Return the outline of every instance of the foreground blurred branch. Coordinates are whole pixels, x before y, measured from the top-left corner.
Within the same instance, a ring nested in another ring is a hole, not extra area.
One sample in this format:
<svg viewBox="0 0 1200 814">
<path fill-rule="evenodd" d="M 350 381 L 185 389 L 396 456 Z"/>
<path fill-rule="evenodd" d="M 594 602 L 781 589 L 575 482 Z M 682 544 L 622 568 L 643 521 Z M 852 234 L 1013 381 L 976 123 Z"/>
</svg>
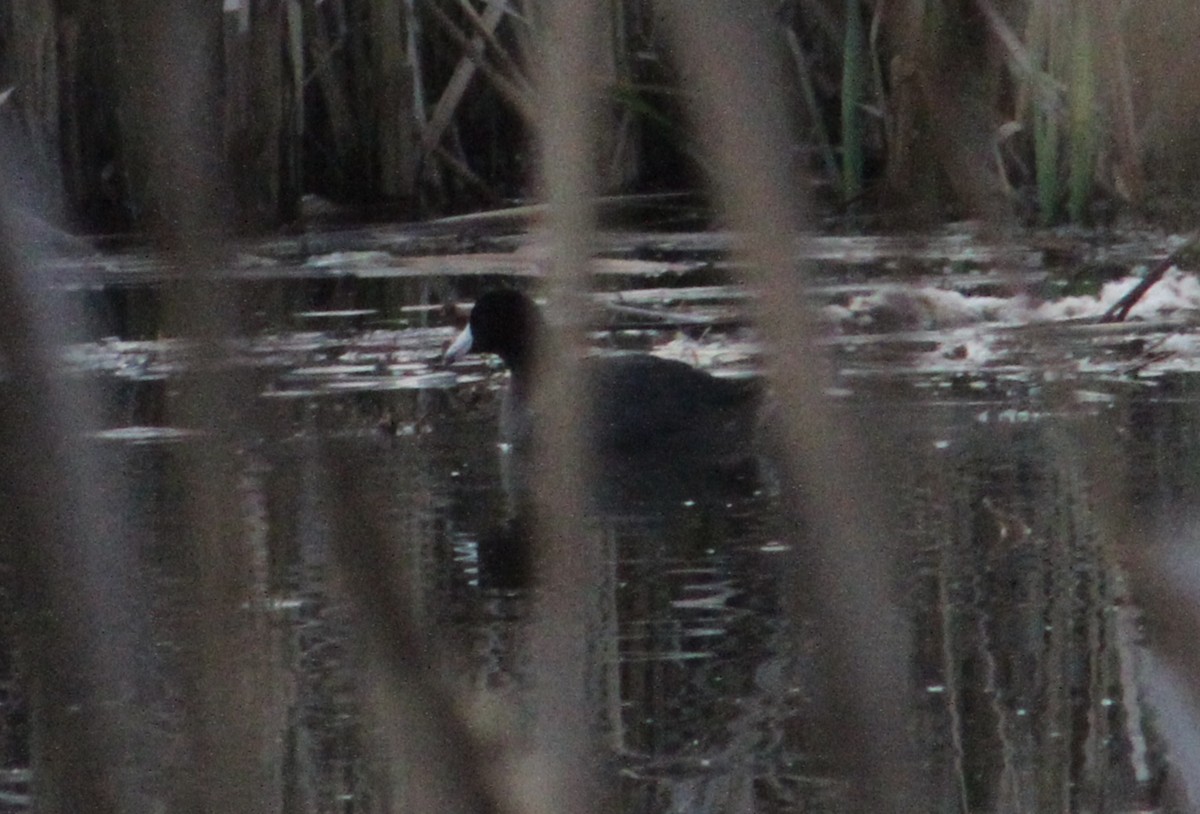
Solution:
<svg viewBox="0 0 1200 814">
<path fill-rule="evenodd" d="M 206 440 L 182 447 L 172 474 L 185 491 L 185 545 L 195 572 L 184 582 L 186 614 L 179 635 L 184 660 L 182 696 L 186 758 L 173 778 L 170 803 L 179 811 L 235 811 L 247 814 L 277 810 L 277 790 L 269 780 L 278 772 L 277 738 L 267 725 L 274 685 L 270 678 L 262 586 L 256 582 L 255 556 L 240 512 L 239 455 L 247 434 L 242 421 L 252 395 L 230 361 L 229 339 L 236 328 L 222 235 L 230 200 L 221 157 L 218 67 L 222 27 L 219 7 L 176 0 L 139 0 L 123 5 L 124 60 L 121 78 L 123 110 L 141 124 L 133 156 L 144 171 L 153 235 L 166 261 L 184 272 L 181 282 L 166 289 L 169 332 L 190 340 L 191 356 L 170 408 L 176 420 Z"/>
<path fill-rule="evenodd" d="M 823 674 L 839 728 L 826 734 L 850 778 L 854 811 L 923 812 L 915 772 L 917 764 L 908 729 L 913 700 L 908 681 L 912 652 L 905 625 L 892 598 L 889 541 L 894 524 L 870 478 L 874 466 L 862 440 L 853 436 L 824 393 L 831 376 L 816 347 L 801 276 L 796 272 L 794 238 L 799 222 L 798 183 L 791 172 L 782 62 L 766 34 L 772 27 L 765 3 L 735 12 L 717 0 L 661 0 L 659 6 L 668 16 L 674 38 L 674 54 L 694 83 L 692 120 L 715 162 L 715 188 L 742 240 L 740 249 L 760 275 L 750 281 L 764 288 L 759 319 L 766 345 L 774 350 L 772 372 L 780 415 L 775 429 L 784 457 L 786 511 L 794 528 L 811 528 L 811 534 L 793 542 L 793 604 L 797 606 L 809 587 L 815 592 L 812 609 L 829 635 Z M 738 61 L 718 58 L 725 53 L 740 54 Z"/>
<path fill-rule="evenodd" d="M 586 814 L 597 807 L 594 771 L 598 754 L 595 725 L 599 720 L 588 685 L 598 655 L 593 643 L 598 630 L 593 617 L 602 555 L 583 532 L 585 491 L 591 464 L 583 433 L 587 412 L 579 353 L 587 303 L 584 295 L 594 222 L 594 113 L 598 90 L 593 83 L 600 4 L 595 0 L 563 0 L 546 8 L 546 38 L 539 78 L 544 100 L 539 121 L 541 179 L 549 207 L 550 243 L 550 294 L 566 331 L 550 333 L 550 344 L 537 362 L 539 381 L 533 410 L 541 417 L 541 434 L 536 437 L 533 483 L 543 582 L 534 622 L 535 746 L 547 776 L 547 794 L 552 810 L 569 810 Z"/>
<path fill-rule="evenodd" d="M 140 810 L 129 765 L 133 755 L 129 718 L 132 675 L 131 626 L 127 617 L 132 570 L 121 534 L 105 517 L 96 462 L 81 442 L 95 407 L 85 386 L 61 376 L 57 352 L 66 338 L 58 333 L 69 320 L 38 274 L 33 247 L 21 242 L 18 216 L 8 203 L 15 198 L 8 166 L 0 166 L 0 301 L 7 305 L 0 327 L 0 361 L 4 391 L 0 393 L 0 532 L 5 580 L 3 588 L 17 624 L 16 647 L 30 707 L 34 795 L 39 812 L 108 812 Z"/>
</svg>

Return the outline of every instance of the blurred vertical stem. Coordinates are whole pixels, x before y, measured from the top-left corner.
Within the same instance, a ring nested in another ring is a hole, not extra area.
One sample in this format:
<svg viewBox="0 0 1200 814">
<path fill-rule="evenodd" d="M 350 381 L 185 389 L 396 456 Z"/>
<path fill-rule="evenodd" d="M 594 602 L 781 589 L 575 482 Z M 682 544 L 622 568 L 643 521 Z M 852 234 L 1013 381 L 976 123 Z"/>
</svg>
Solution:
<svg viewBox="0 0 1200 814">
<path fill-rule="evenodd" d="M 735 4 L 719 0 L 660 0 L 655 5 L 669 24 L 672 52 L 686 78 L 691 121 L 706 153 L 713 157 L 715 194 L 737 236 L 737 244 L 759 287 L 757 320 L 765 344 L 772 347 L 772 384 L 779 412 L 764 427 L 765 441 L 777 448 L 783 509 L 794 528 L 806 530 L 790 551 L 785 567 L 792 582 L 783 600 L 798 620 L 815 614 L 817 628 L 828 633 L 811 668 L 820 675 L 831 711 L 820 735 L 828 738 L 835 763 L 847 780 L 845 811 L 929 812 L 912 737 L 911 637 L 902 612 L 892 598 L 892 545 L 897 527 L 877 490 L 880 485 L 869 445 L 849 430 L 850 422 L 825 395 L 825 383 L 831 381 L 828 360 L 813 344 L 817 331 L 804 294 L 804 274 L 796 259 L 796 236 L 804 205 L 795 197 L 801 186 L 786 157 L 793 139 L 782 97 L 786 84 L 782 62 L 769 46 L 773 4 L 758 2 Z M 876 435 L 886 432 L 880 421 L 871 428 Z"/>
<path fill-rule="evenodd" d="M 237 311 L 227 270 L 232 262 L 225 221 L 232 198 L 220 149 L 221 7 L 187 0 L 111 0 L 110 13 L 121 29 L 120 98 L 127 120 L 140 124 L 131 160 L 142 167 L 149 223 L 164 261 L 181 273 L 164 291 L 167 333 L 188 340 L 188 363 L 175 381 L 169 411 L 178 425 L 197 430 L 206 440 L 181 447 L 167 475 L 184 493 L 180 547 L 191 560 L 191 579 L 180 581 L 179 656 L 179 702 L 183 717 L 183 745 L 167 766 L 167 811 L 253 814 L 277 811 L 280 739 L 273 725 L 278 688 L 269 655 L 262 548 L 247 539 L 243 450 L 249 445 L 242 418 L 251 414 L 253 384 L 235 364 L 230 339 L 237 327 Z"/>
<path fill-rule="evenodd" d="M 588 457 L 581 428 L 588 406 L 581 396 L 581 370 L 576 351 L 582 340 L 587 301 L 581 293 L 587 285 L 594 213 L 596 150 L 595 138 L 600 90 L 596 85 L 601 4 L 596 0 L 566 0 L 545 4 L 545 49 L 537 66 L 541 106 L 538 122 L 539 170 L 548 205 L 550 259 L 547 285 L 565 329 L 548 331 L 548 345 L 540 351 L 534 409 L 540 423 L 534 439 L 533 494 L 542 586 L 532 633 L 535 720 L 534 741 L 543 781 L 545 811 L 588 812 L 601 809 L 596 803 L 599 787 L 592 774 L 600 759 L 592 725 L 596 711 L 589 688 L 594 685 L 594 608 L 599 607 L 603 565 L 595 545 L 587 545 L 583 521 L 585 473 L 596 466 Z"/>
<path fill-rule="evenodd" d="M 863 183 L 863 130 L 861 114 L 866 75 L 864 37 L 859 0 L 846 0 L 846 25 L 843 55 L 842 102 L 842 149 L 843 155 L 842 176 L 844 201 L 850 201 L 861 195 Z"/>
<path fill-rule="evenodd" d="M 1068 88 L 1069 112 L 1069 164 L 1067 209 L 1070 220 L 1078 224 L 1084 219 L 1085 209 L 1091 196 L 1096 150 L 1098 119 L 1096 111 L 1096 40 L 1089 0 L 1083 0 L 1074 5 L 1072 19 L 1070 77 Z"/>
<path fill-rule="evenodd" d="M 6 619 L 6 659 L 14 644 L 19 654 L 19 684 L 28 703 L 30 756 L 34 809 L 45 814 L 70 814 L 83 811 L 104 814 L 145 810 L 148 797 L 133 733 L 137 711 L 131 704 L 136 683 L 147 679 L 133 653 L 138 630 L 131 616 L 134 572 L 129 540 L 104 506 L 110 481 L 84 437 L 100 411 L 87 384 L 62 373 L 58 354 L 72 320 L 37 262 L 36 248 L 22 241 L 22 222 L 12 204 L 19 172 L 6 154 L 0 158 L 0 302 L 5 303 L 5 317 L 0 326 L 0 351 L 4 366 L 0 416 L 0 582 Z"/>
</svg>

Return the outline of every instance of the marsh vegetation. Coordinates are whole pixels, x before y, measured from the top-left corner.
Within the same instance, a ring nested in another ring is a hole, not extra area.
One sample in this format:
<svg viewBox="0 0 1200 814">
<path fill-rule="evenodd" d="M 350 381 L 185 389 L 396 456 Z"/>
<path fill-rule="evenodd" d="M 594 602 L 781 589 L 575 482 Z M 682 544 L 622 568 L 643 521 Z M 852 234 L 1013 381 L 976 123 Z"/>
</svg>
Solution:
<svg viewBox="0 0 1200 814">
<path fill-rule="evenodd" d="M 1190 271 L 1198 145 L 1191 131 L 1197 10 L 1189 2 L 617 2 L 284 0 L 198 4 L 144 0 L 71 4 L 24 0 L 0 8 L 0 304 L 0 577 L 0 809 L 51 811 L 1016 811 L 1189 811 L 1200 770 L 1193 753 L 1195 594 L 1200 283 Z M 680 359 L 719 376 L 762 379 L 769 394 L 752 467 L 701 480 L 639 464 L 596 501 L 579 359 L 633 351 Z M 538 424 L 519 490 L 497 428 L 505 376 L 494 360 L 441 361 L 472 300 L 497 285 L 532 291 L 552 326 L 532 410 Z"/>
</svg>

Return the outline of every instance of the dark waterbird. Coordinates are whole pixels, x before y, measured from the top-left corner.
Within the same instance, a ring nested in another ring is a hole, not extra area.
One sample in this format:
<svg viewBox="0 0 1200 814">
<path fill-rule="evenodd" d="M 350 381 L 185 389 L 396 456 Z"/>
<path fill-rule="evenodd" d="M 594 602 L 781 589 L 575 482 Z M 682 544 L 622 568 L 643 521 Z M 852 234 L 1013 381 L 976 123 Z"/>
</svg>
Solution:
<svg viewBox="0 0 1200 814">
<path fill-rule="evenodd" d="M 592 451 L 610 463 L 613 459 L 635 459 L 638 467 L 672 465 L 676 468 L 727 469 L 741 465 L 753 457 L 753 439 L 762 392 L 761 381 L 719 378 L 685 364 L 640 352 L 591 357 L 584 361 L 584 375 L 592 420 L 588 436 Z M 445 362 L 453 362 L 468 353 L 498 354 L 512 374 L 502 413 L 502 435 L 518 449 L 526 443 L 537 422 L 529 407 L 536 387 L 536 356 L 543 325 L 539 308 L 526 294 L 510 289 L 498 289 L 485 293 L 476 301 L 467 326 L 445 352 Z"/>
</svg>

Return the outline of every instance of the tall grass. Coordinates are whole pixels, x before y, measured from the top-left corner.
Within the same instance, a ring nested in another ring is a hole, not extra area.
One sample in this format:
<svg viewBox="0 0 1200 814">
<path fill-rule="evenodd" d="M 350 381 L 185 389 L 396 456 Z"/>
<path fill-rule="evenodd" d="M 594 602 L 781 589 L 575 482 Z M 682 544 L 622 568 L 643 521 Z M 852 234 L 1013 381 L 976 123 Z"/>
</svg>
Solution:
<svg viewBox="0 0 1200 814">
<path fill-rule="evenodd" d="M 1032 122 L 1038 221 L 1042 225 L 1047 225 L 1056 220 L 1060 208 L 1061 192 L 1060 176 L 1061 168 L 1061 108 L 1055 75 L 1059 72 L 1063 53 L 1061 47 L 1054 45 L 1062 40 L 1064 15 L 1061 5 L 1050 0 L 1034 0 L 1029 17 L 1027 38 L 1032 58 L 1031 72 L 1019 78 L 1023 81 L 1022 94 L 1028 107 L 1027 115 Z"/>
<path fill-rule="evenodd" d="M 815 339 L 794 246 L 808 207 L 789 159 L 794 137 L 779 97 L 787 87 L 775 24 L 762 5 L 746 13 L 721 0 L 658 0 L 690 103 L 691 130 L 712 160 L 713 195 L 735 225 L 750 284 L 760 290 L 758 322 L 772 348 L 787 511 L 813 514 L 812 545 L 792 547 L 792 598 L 813 594 L 830 641 L 825 685 L 837 714 L 828 735 L 853 787 L 859 811 L 924 811 L 911 734 L 910 640 L 892 593 L 889 546 L 898 529 L 880 494 L 872 448 L 825 395 L 829 372 Z M 268 792 L 277 748 L 266 736 L 270 678 L 252 658 L 265 641 L 261 584 L 227 513 L 239 495 L 230 463 L 251 428 L 240 423 L 249 395 L 229 380 L 234 301 L 220 274 L 227 223 L 214 86 L 217 24 L 196 5 L 163 0 L 123 6 L 122 122 L 141 121 L 125 148 L 147 197 L 154 243 L 185 279 L 168 294 L 175 328 L 195 346 L 193 374 L 182 384 L 178 419 L 212 439 L 184 457 L 174 478 L 187 494 L 184 545 L 195 568 L 182 635 L 187 647 L 187 753 L 167 797 L 177 811 L 276 811 Z M 10 311 L 0 329 L 9 399 L 0 426 L 6 504 L 3 531 L 13 557 L 10 590 L 30 604 L 23 635 L 36 686 L 38 805 L 44 811 L 144 811 L 115 698 L 126 697 L 129 668 L 121 597 L 130 590 L 119 560 L 122 543 L 90 510 L 105 495 L 77 440 L 94 406 L 71 395 L 55 368 L 46 282 L 32 269 L 5 195 L 0 195 L 0 292 Z M 388 583 L 389 550 L 353 506 L 352 475 L 331 468 L 330 492 L 341 497 L 334 531 L 344 577 L 362 590 L 362 609 L 414 754 L 414 786 L 431 785 L 431 811 L 584 811 L 600 807 L 590 773 L 596 757 L 585 694 L 594 552 L 575 551 L 581 499 L 579 403 L 568 335 L 561 339 L 541 405 L 548 419 L 535 489 L 546 572 L 535 637 L 538 768 L 524 785 L 495 783 L 490 755 L 441 687 L 401 594 Z M 536 184 L 550 205 L 551 290 L 567 324 L 579 326 L 593 229 L 600 60 L 593 38 L 600 4 L 576 0 L 546 6 L 522 36 L 537 37 L 534 92 L 514 91 L 538 136 Z M 1067 177 L 1067 213 L 1083 218 L 1101 142 L 1095 23 L 1082 1 L 1062 17 L 1051 3 L 1035 4 L 1029 36 L 1037 68 L 1017 78 L 1028 83 L 1043 219 L 1048 223 L 1062 203 L 1060 178 Z M 313 76 L 332 131 L 351 140 L 329 160 L 352 163 L 370 139 L 349 132 L 370 93 L 350 88 L 336 12 L 349 6 L 332 1 L 303 4 Z M 864 43 L 858 0 L 849 0 L 843 40 L 843 194 L 856 194 L 865 180 Z M 500 47 L 477 31 L 468 58 L 499 87 L 522 88 L 497 52 L 487 59 L 477 50 Z M 404 155 L 391 142 L 370 158 L 402 187 Z M 395 50 L 374 52 L 373 75 L 399 69 Z M 391 116 L 406 107 L 387 92 L 371 116 Z"/>
<path fill-rule="evenodd" d="M 1068 99 L 1069 131 L 1069 156 L 1067 214 L 1072 222 L 1083 222 L 1090 201 L 1096 167 L 1097 145 L 1100 137 L 1099 128 L 1097 81 L 1097 42 L 1092 3 L 1079 1 L 1073 9 L 1070 44 Z"/>
<path fill-rule="evenodd" d="M 864 154 L 865 150 L 862 111 L 865 101 L 867 70 L 866 49 L 862 23 L 862 11 L 859 0 L 846 0 L 845 7 L 846 25 L 841 89 L 842 185 L 842 201 L 850 201 L 858 198 L 862 191 L 864 180 Z"/>
<path fill-rule="evenodd" d="M 1045 226 L 1058 221 L 1064 213 L 1072 222 L 1082 222 L 1086 217 L 1097 170 L 1098 147 L 1101 138 L 1096 54 L 1099 46 L 1093 11 L 1089 3 L 1057 3 L 1034 0 L 1026 29 L 1033 70 L 1020 73 L 1021 93 L 1027 107 L 1024 115 L 1031 119 L 1034 139 L 1038 222 Z"/>
<path fill-rule="evenodd" d="M 835 175 L 839 201 L 857 198 L 890 172 L 888 161 L 915 161 L 921 195 L 938 194 L 945 209 L 970 209 L 971 184 L 954 183 L 966 174 L 995 172 L 994 193 L 1019 193 L 1009 206 L 1021 215 L 1023 194 L 1036 201 L 1036 221 L 1085 220 L 1097 188 L 1134 204 L 1145 188 L 1146 151 L 1153 149 L 1165 169 L 1200 160 L 1190 138 L 1166 131 L 1168 121 L 1186 120 L 1188 76 L 1173 76 L 1166 66 L 1185 63 L 1200 22 L 1176 0 L 1151 0 L 1123 11 L 1113 1 L 977 0 L 965 7 L 940 1 L 885 4 L 860 0 L 790 0 L 771 24 L 790 49 L 797 72 L 793 91 L 813 127 L 791 133 L 799 154 L 815 156 L 811 169 L 829 178 L 831 155 L 841 154 Z M 529 191 L 529 146 L 540 104 L 529 78 L 537 72 L 546 29 L 544 3 L 452 0 L 367 4 L 359 0 L 294 0 L 271 12 L 245 2 L 226 2 L 217 83 L 228 164 L 239 169 L 237 205 L 248 223 L 266 225 L 294 216 L 306 191 L 357 204 L 389 204 L 410 217 L 487 204 Z M 129 31 L 105 6 L 68 10 L 44 0 L 32 0 L 12 9 L 0 83 L 16 85 L 16 104 L 50 155 L 59 154 L 69 171 L 51 181 L 80 212 L 145 224 L 144 180 L 139 174 L 138 120 L 125 112 L 120 86 L 103 66 L 124 64 Z M 599 14 L 597 78 L 615 102 L 599 120 L 597 136 L 612 185 L 627 188 L 693 181 L 688 169 L 664 177 L 663 165 L 695 169 L 698 154 L 678 119 L 676 90 L 681 78 L 653 21 L 651 0 L 607 1 Z M 1007 87 L 993 98 L 977 99 L 1004 151 L 927 149 L 931 139 L 952 142 L 985 119 L 949 98 L 956 83 L 983 94 L 988 87 Z M 1154 60 L 1131 59 L 1134 47 L 1155 54 Z M 1160 26 L 1172 17 L 1181 21 L 1179 31 Z M 93 28 L 104 36 L 80 36 Z"/>
</svg>

